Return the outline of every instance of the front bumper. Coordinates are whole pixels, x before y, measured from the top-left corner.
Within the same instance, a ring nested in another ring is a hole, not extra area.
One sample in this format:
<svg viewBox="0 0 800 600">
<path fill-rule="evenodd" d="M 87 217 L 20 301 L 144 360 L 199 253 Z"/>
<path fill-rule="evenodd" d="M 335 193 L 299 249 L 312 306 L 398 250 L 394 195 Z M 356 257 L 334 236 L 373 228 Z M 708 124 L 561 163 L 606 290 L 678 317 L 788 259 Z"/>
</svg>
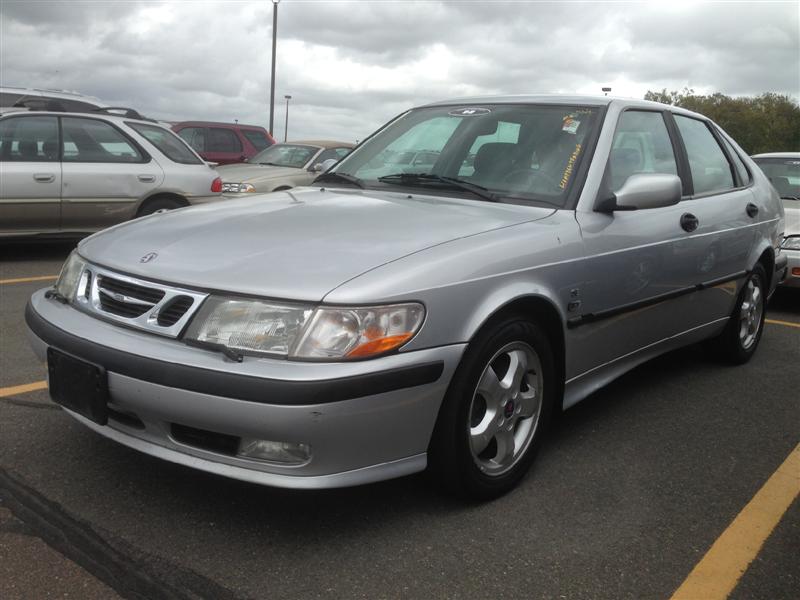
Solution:
<svg viewBox="0 0 800 600">
<path fill-rule="evenodd" d="M 787 259 L 787 266 L 785 278 L 780 284 L 782 286 L 796 288 L 800 288 L 800 251 L 792 250 L 783 250 L 782 253 Z"/>
<path fill-rule="evenodd" d="M 248 357 L 241 363 L 228 362 L 218 353 L 187 346 L 183 343 L 111 324 L 45 297 L 42 289 L 32 297 L 25 312 L 31 343 L 38 357 L 45 361 L 48 346 L 106 368 L 112 416 L 104 427 L 71 412 L 72 416 L 104 436 L 151 455 L 202 470 L 255 483 L 292 488 L 322 488 L 355 485 L 396 477 L 422 470 L 426 465 L 426 451 L 442 399 L 465 346 L 456 345 L 397 354 L 369 361 L 345 363 L 315 363 Z M 177 441 L 172 434 L 173 424 L 230 436 L 310 444 L 312 458 L 305 464 L 294 466 L 229 455 Z"/>
</svg>

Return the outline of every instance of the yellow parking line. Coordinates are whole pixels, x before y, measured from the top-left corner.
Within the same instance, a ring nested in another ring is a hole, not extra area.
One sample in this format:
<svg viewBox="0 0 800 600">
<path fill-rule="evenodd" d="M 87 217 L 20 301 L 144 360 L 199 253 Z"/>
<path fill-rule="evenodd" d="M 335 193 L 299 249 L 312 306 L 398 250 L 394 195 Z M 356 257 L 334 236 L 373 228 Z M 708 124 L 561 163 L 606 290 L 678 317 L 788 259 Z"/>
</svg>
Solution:
<svg viewBox="0 0 800 600">
<path fill-rule="evenodd" d="M 0 398 L 10 396 L 26 393 L 39 390 L 47 389 L 47 381 L 39 381 L 33 383 L 15 386 L 0 388 Z"/>
<path fill-rule="evenodd" d="M 45 276 L 27 277 L 23 278 L 3 279 L 0 280 L 0 285 L 7 284 L 12 284 L 42 281 L 57 279 L 58 275 L 47 275 Z"/>
<path fill-rule="evenodd" d="M 800 494 L 800 444 L 798 444 L 785 460 L 721 535 L 672 596 L 670 600 L 722 600 L 727 598 L 795 498 Z"/>
<path fill-rule="evenodd" d="M 768 319 L 764 319 L 766 323 L 781 325 L 791 327 L 800 328 L 800 323 L 797 323 L 786 321 Z"/>
</svg>

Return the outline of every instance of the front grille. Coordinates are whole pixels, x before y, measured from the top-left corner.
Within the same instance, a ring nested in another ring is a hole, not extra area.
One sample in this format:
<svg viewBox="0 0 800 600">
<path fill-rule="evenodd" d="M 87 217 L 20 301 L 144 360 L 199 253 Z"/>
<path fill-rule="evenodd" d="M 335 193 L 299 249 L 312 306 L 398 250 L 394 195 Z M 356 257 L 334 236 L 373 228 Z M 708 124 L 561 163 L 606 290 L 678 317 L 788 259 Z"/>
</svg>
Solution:
<svg viewBox="0 0 800 600">
<path fill-rule="evenodd" d="M 177 338 L 184 329 L 197 309 L 209 295 L 207 293 L 141 279 L 128 275 L 118 274 L 99 266 L 87 265 L 81 276 L 78 293 L 76 294 L 77 306 L 88 312 L 117 323 L 171 338 Z"/>
<path fill-rule="evenodd" d="M 194 301 L 190 296 L 177 296 L 166 304 L 158 313 L 157 322 L 159 326 L 171 326 L 178 322 L 180 319 L 192 305 Z"/>
<path fill-rule="evenodd" d="M 143 315 L 155 306 L 165 295 L 164 291 L 124 281 L 105 275 L 100 275 L 97 282 L 101 309 L 117 316 L 133 318 Z"/>
<path fill-rule="evenodd" d="M 183 444 L 205 450 L 231 456 L 235 456 L 238 450 L 240 438 L 236 436 L 210 431 L 173 423 L 171 426 L 171 432 L 173 439 Z"/>
</svg>

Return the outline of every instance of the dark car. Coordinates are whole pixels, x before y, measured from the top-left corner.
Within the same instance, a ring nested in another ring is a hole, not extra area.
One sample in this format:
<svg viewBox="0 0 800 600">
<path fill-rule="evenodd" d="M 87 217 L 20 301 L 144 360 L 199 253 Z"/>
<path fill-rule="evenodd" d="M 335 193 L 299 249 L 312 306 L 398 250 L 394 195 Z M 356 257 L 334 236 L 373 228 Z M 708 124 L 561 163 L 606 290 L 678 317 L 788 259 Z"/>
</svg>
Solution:
<svg viewBox="0 0 800 600">
<path fill-rule="evenodd" d="M 173 125 L 172 129 L 192 147 L 204 160 L 220 164 L 240 163 L 275 143 L 266 129 L 261 126 L 199 121 L 185 121 Z"/>
</svg>

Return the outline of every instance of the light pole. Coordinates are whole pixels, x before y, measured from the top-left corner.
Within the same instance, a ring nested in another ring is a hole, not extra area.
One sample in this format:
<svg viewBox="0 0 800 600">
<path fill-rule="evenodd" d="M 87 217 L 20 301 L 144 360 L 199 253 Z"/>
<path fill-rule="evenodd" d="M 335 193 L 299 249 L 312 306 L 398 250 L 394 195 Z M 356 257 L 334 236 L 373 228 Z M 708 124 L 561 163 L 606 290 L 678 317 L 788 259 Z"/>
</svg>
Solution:
<svg viewBox="0 0 800 600">
<path fill-rule="evenodd" d="M 603 91 L 605 96 L 607 96 L 610 91 L 611 93 L 612 88 L 610 87 L 602 87 L 602 91 Z"/>
<path fill-rule="evenodd" d="M 272 38 L 272 54 L 271 75 L 270 98 L 269 134 L 273 136 L 274 112 L 275 82 L 276 58 L 277 24 L 277 11 L 280 0 L 272 0 L 273 4 L 273 15 Z"/>
<path fill-rule="evenodd" d="M 288 120 L 289 102 L 292 97 L 291 95 L 285 95 L 284 97 L 286 101 L 285 127 L 284 142 L 286 142 L 288 138 Z"/>
</svg>

